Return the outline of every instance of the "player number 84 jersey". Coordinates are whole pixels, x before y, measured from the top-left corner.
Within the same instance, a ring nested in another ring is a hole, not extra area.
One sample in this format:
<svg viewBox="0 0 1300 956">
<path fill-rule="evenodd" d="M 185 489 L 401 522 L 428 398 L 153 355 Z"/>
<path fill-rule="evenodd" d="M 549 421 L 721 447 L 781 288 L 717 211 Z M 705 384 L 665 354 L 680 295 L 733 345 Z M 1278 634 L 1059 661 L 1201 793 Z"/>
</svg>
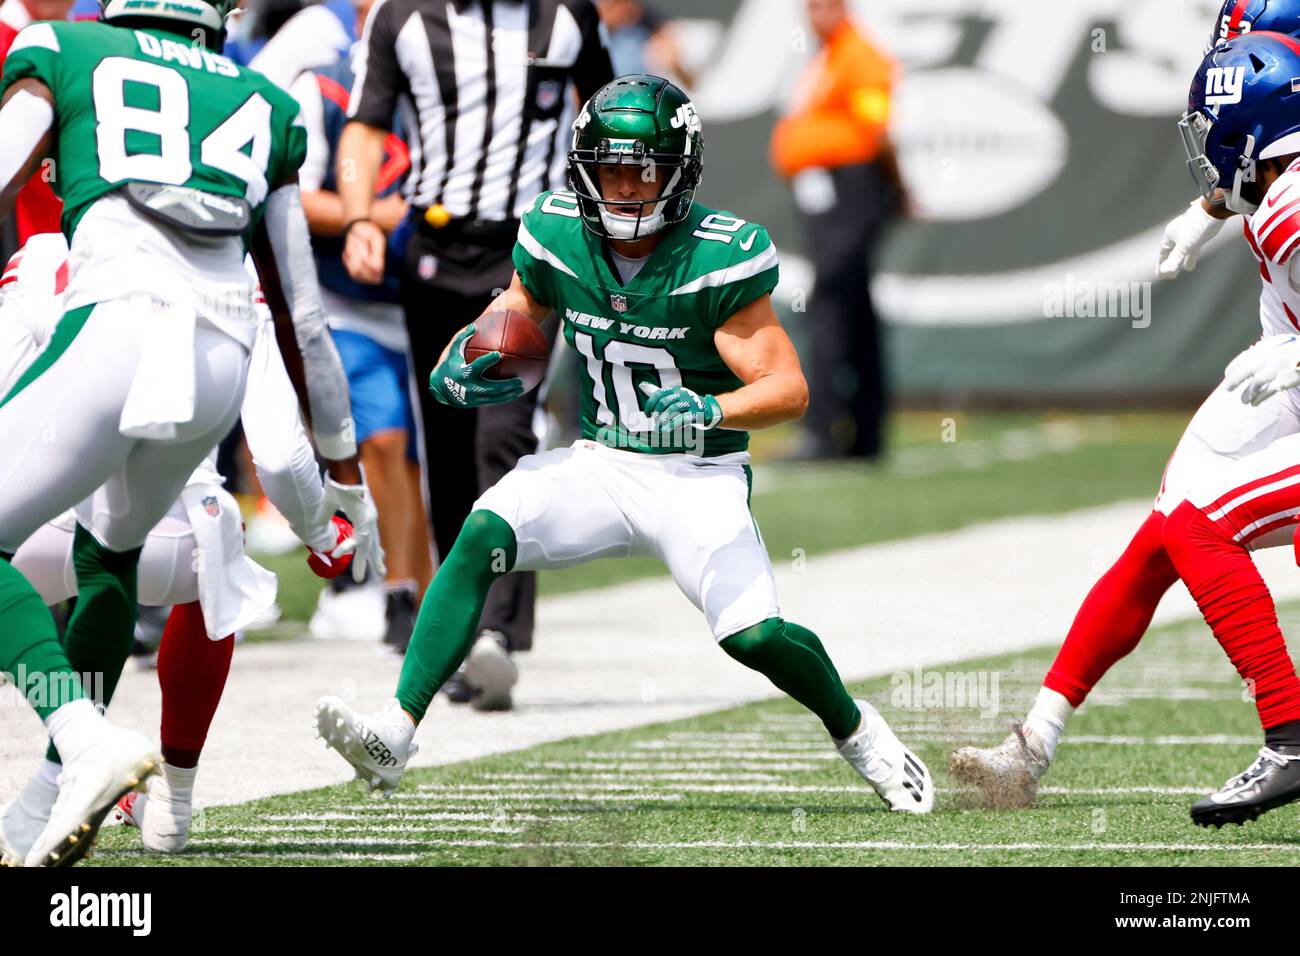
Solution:
<svg viewBox="0 0 1300 956">
<path fill-rule="evenodd" d="M 64 201 L 63 230 L 70 239 L 80 218 L 94 201 L 127 182 L 159 183 L 245 199 L 252 209 L 251 227 L 259 221 L 267 195 L 290 178 L 305 158 L 306 136 L 297 102 L 259 73 L 236 66 L 231 60 L 162 30 L 134 30 L 98 22 L 42 22 L 30 25 L 19 34 L 6 57 L 0 91 L 29 76 L 41 80 L 53 94 L 59 130 L 51 184 Z"/>
</svg>

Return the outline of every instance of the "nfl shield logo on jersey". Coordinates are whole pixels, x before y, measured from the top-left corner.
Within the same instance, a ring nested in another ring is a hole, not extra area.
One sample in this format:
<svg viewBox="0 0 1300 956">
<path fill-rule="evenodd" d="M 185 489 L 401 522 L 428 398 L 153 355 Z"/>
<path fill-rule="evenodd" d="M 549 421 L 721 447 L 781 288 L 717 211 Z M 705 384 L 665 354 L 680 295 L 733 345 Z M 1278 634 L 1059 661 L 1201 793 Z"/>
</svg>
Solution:
<svg viewBox="0 0 1300 956">
<path fill-rule="evenodd" d="M 542 80 L 538 85 L 536 96 L 536 106 L 540 111 L 547 112 L 554 108 L 560 101 L 563 88 L 563 83 L 557 79 Z"/>
<path fill-rule="evenodd" d="M 626 296 L 619 294 L 611 294 L 610 300 L 613 310 L 619 313 L 626 313 L 628 305 Z"/>
<path fill-rule="evenodd" d="M 202 502 L 205 512 L 210 516 L 214 518 L 218 517 L 220 513 L 220 505 L 217 497 L 213 495 L 203 497 Z"/>
</svg>

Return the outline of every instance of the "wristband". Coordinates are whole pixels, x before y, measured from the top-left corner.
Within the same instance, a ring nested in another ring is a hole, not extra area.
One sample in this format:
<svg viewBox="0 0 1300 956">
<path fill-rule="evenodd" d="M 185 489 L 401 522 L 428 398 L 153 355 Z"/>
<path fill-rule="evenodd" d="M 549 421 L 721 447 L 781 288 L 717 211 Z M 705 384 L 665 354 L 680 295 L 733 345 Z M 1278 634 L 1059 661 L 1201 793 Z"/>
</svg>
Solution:
<svg viewBox="0 0 1300 956">
<path fill-rule="evenodd" d="M 361 222 L 374 222 L 369 216 L 361 216 L 350 220 L 343 225 L 340 235 L 340 239 L 346 241 L 348 235 L 352 227 Z"/>
</svg>

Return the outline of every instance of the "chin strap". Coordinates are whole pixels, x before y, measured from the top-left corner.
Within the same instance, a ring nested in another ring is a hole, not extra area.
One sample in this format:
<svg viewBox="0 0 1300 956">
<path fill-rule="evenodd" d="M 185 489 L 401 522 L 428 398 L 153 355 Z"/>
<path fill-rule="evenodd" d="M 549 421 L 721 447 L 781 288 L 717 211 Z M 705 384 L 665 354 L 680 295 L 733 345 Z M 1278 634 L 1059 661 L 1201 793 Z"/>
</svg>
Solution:
<svg viewBox="0 0 1300 956">
<path fill-rule="evenodd" d="M 1227 206 L 1231 211 L 1251 216 L 1259 206 L 1244 199 L 1241 194 L 1242 183 L 1253 183 L 1256 179 L 1256 162 L 1254 158 L 1254 151 L 1257 139 L 1252 135 L 1247 135 L 1245 148 L 1239 161 L 1239 167 L 1234 176 L 1232 193 L 1225 200 Z"/>
</svg>

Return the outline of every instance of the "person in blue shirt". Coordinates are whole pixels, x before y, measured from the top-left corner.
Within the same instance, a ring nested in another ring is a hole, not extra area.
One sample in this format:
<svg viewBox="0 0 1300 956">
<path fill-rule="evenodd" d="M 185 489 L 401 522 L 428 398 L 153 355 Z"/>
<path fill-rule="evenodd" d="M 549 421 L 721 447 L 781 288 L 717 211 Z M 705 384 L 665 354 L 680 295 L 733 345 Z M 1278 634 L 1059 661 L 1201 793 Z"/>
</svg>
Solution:
<svg viewBox="0 0 1300 956">
<path fill-rule="evenodd" d="M 307 158 L 299 174 L 304 208 L 312 234 L 322 302 L 349 381 L 358 446 L 379 514 L 380 537 L 387 558 L 387 576 L 382 586 L 384 601 L 384 640 L 400 653 L 406 651 L 420 597 L 432 574 L 431 555 L 422 491 L 415 420 L 409 391 L 408 342 L 399 299 L 400 252 L 405 242 L 407 204 L 398 191 L 411 165 L 397 120 L 385 143 L 385 160 L 377 185 L 373 217 L 389 235 L 391 268 L 383 284 L 362 285 L 351 278 L 342 264 L 342 205 L 337 193 L 336 149 L 346 117 L 353 76 L 347 53 L 328 66 L 302 72 L 289 88 L 301 105 L 308 134 Z M 354 36 L 372 4 L 365 1 L 355 8 Z M 328 589 L 322 596 L 322 606 L 339 597 Z"/>
</svg>

